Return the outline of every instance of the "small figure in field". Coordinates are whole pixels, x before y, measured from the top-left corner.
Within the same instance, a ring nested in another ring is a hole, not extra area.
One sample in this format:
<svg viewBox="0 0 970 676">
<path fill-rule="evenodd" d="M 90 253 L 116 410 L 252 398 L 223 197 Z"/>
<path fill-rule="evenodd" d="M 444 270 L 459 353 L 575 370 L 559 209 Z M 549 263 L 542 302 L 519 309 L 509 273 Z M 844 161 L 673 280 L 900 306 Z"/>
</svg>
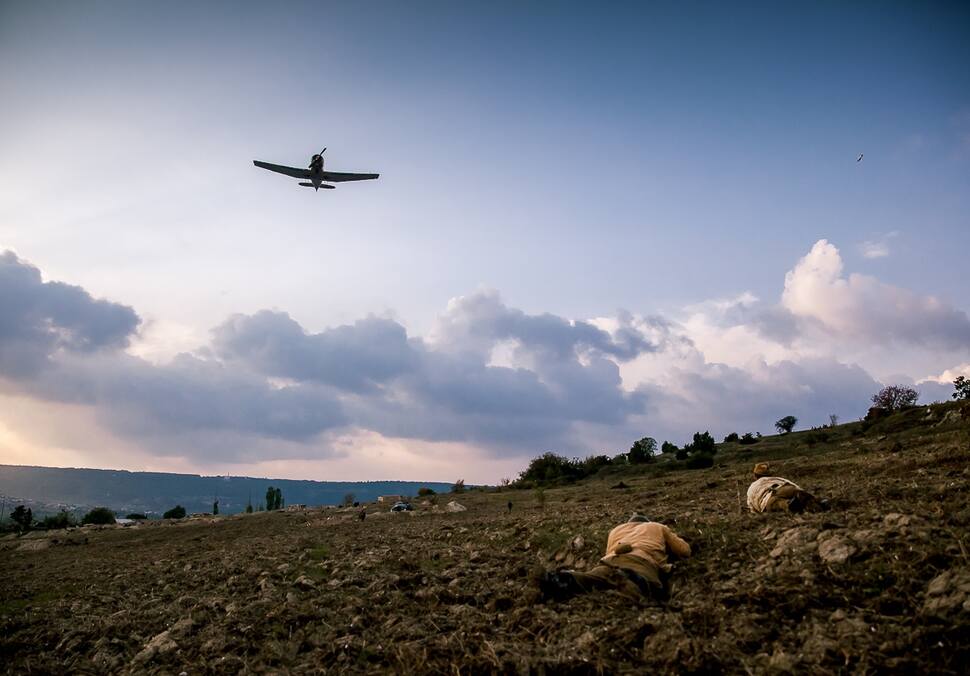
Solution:
<svg viewBox="0 0 970 676">
<path fill-rule="evenodd" d="M 511 500 L 509 500 L 507 504 L 508 513 L 511 514 L 513 506 L 513 504 Z"/>
<path fill-rule="evenodd" d="M 367 509 L 363 508 L 358 512 L 358 517 L 360 521 L 364 521 L 366 518 L 366 510 Z"/>
<path fill-rule="evenodd" d="M 607 538 L 606 555 L 589 571 L 561 570 L 545 573 L 538 582 L 542 600 L 564 600 L 576 595 L 595 591 L 615 590 L 636 601 L 650 599 L 665 601 L 669 596 L 669 577 L 672 566 L 667 557 L 688 558 L 691 554 L 690 545 L 664 524 L 649 521 L 645 516 L 634 514 L 629 521 L 614 528 Z"/>
<path fill-rule="evenodd" d="M 750 511 L 757 513 L 780 510 L 786 510 L 792 513 L 800 513 L 804 511 L 823 511 L 828 508 L 827 501 L 818 499 L 810 493 L 802 489 L 794 483 L 782 477 L 767 476 L 770 471 L 769 463 L 758 463 L 753 470 L 755 480 L 749 487 L 747 491 L 747 503 Z"/>
</svg>

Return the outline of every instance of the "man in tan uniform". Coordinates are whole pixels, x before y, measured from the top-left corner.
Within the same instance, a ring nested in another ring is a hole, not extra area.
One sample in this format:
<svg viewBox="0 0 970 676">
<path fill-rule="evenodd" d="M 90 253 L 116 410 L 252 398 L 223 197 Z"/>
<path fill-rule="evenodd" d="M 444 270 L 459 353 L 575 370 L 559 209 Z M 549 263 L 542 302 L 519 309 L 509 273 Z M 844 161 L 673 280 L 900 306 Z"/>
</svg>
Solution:
<svg viewBox="0 0 970 676">
<path fill-rule="evenodd" d="M 753 470 L 755 480 L 749 487 L 747 491 L 747 503 L 750 511 L 757 513 L 778 510 L 786 510 L 793 513 L 799 513 L 803 511 L 824 511 L 828 506 L 826 500 L 820 500 L 794 483 L 782 477 L 766 476 L 770 470 L 768 463 L 758 463 Z"/>
<path fill-rule="evenodd" d="M 666 599 L 669 593 L 667 581 L 672 567 L 667 555 L 683 558 L 690 557 L 691 546 L 665 525 L 653 522 L 640 515 L 634 515 L 629 521 L 614 528 L 608 536 L 606 554 L 595 567 L 587 571 L 562 570 L 545 573 L 539 582 L 542 598 L 562 600 L 575 595 L 592 591 L 613 589 L 633 599 L 653 598 L 660 600 Z"/>
</svg>

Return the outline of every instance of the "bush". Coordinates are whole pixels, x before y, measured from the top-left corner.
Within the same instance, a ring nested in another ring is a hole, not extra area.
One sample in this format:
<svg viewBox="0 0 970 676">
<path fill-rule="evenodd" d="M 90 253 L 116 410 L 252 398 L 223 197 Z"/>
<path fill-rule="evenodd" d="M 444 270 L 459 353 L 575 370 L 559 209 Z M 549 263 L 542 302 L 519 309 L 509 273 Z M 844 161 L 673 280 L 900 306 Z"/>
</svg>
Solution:
<svg viewBox="0 0 970 676">
<path fill-rule="evenodd" d="M 910 387 L 902 385 L 890 385 L 883 388 L 877 393 L 872 396 L 872 403 L 876 407 L 885 409 L 891 413 L 899 410 L 905 407 L 915 405 L 919 395 L 917 391 Z"/>
<path fill-rule="evenodd" d="M 676 445 L 668 441 L 664 441 L 661 447 L 661 452 L 665 454 L 668 453 L 675 453 L 679 450 Z"/>
<path fill-rule="evenodd" d="M 87 513 L 82 520 L 82 524 L 93 524 L 104 525 L 116 523 L 115 515 L 113 511 L 105 507 L 96 507 Z"/>
<path fill-rule="evenodd" d="M 436 493 L 432 488 L 428 487 L 420 487 L 417 492 L 417 496 L 423 497 L 433 495 Z M 502 485 L 507 485 L 506 483 Z"/>
<path fill-rule="evenodd" d="M 451 488 L 451 493 L 457 493 L 459 494 L 465 492 L 465 484 L 464 479 L 458 479 Z"/>
<path fill-rule="evenodd" d="M 65 510 L 61 510 L 56 515 L 49 515 L 44 518 L 41 525 L 46 529 L 61 529 L 76 525 L 73 516 Z"/>
<path fill-rule="evenodd" d="M 547 452 L 531 460 L 525 471 L 521 473 L 517 482 L 520 486 L 526 482 L 531 482 L 535 484 L 558 482 L 562 481 L 571 482 L 581 477 L 581 472 L 577 463 L 551 452 Z"/>
<path fill-rule="evenodd" d="M 956 391 L 952 394 L 952 399 L 963 400 L 970 400 L 970 381 L 966 377 L 961 375 L 956 378 L 953 382 Z"/>
<path fill-rule="evenodd" d="M 705 452 L 698 453 L 693 453 L 688 459 L 685 466 L 690 469 L 699 469 L 712 467 L 714 464 L 714 458 L 712 454 Z"/>
<path fill-rule="evenodd" d="M 597 473 L 601 468 L 609 466 L 613 464 L 612 460 L 608 457 L 604 455 L 597 455 L 595 456 L 589 456 L 582 460 L 574 459 L 572 463 L 576 470 L 577 478 L 583 478 Z"/>
<path fill-rule="evenodd" d="M 805 441 L 811 446 L 812 446 L 818 443 L 823 443 L 829 441 L 829 433 L 822 431 L 813 431 L 805 436 Z"/>
<path fill-rule="evenodd" d="M 760 438 L 756 437 L 750 432 L 745 432 L 739 440 L 739 445 L 750 445 L 758 443 L 760 440 Z"/>
<path fill-rule="evenodd" d="M 735 432 L 733 432 L 724 437 L 724 443 L 739 442 L 739 435 Z"/>
<path fill-rule="evenodd" d="M 541 487 L 537 487 L 534 492 L 536 500 L 540 508 L 543 510 L 546 502 L 545 490 Z"/>
<path fill-rule="evenodd" d="M 684 448 L 680 448 L 676 450 L 675 457 L 678 460 L 686 460 L 689 456 L 689 451 L 686 447 Z"/>
<path fill-rule="evenodd" d="M 186 512 L 185 508 L 180 505 L 176 505 L 175 507 L 167 511 L 163 514 L 163 518 L 170 519 L 181 519 L 186 516 Z"/>
<path fill-rule="evenodd" d="M 604 455 L 589 456 L 583 459 L 575 458 L 571 460 L 551 452 L 547 452 L 531 460 L 526 469 L 513 484 L 516 489 L 528 488 L 539 485 L 571 483 L 597 473 L 601 468 L 617 465 L 625 465 L 629 463 L 628 454 L 621 454 L 612 459 Z"/>
<path fill-rule="evenodd" d="M 147 515 L 143 513 L 131 513 L 127 514 L 125 518 L 132 520 L 147 520 Z"/>
</svg>

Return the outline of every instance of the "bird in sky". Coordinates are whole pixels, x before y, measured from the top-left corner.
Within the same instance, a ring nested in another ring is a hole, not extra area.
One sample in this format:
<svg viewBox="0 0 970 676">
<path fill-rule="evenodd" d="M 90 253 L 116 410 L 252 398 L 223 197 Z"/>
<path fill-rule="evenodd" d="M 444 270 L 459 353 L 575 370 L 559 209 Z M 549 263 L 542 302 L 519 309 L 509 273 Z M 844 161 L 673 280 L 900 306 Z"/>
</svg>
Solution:
<svg viewBox="0 0 970 676">
<path fill-rule="evenodd" d="M 860 153 L 857 158 L 857 163 L 862 161 L 863 157 L 863 153 Z"/>
</svg>

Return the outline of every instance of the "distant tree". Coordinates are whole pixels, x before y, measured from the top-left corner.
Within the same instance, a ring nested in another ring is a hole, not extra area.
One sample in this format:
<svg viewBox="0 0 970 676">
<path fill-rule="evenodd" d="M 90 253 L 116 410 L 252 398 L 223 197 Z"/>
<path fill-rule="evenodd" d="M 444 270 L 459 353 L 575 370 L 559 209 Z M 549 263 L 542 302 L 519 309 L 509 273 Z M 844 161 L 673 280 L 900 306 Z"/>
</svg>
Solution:
<svg viewBox="0 0 970 676">
<path fill-rule="evenodd" d="M 678 460 L 686 460 L 689 456 L 689 450 L 685 447 L 683 448 L 678 448 L 675 452 L 675 458 Z"/>
<path fill-rule="evenodd" d="M 745 432 L 739 440 L 739 445 L 751 445 L 757 443 L 760 439 L 760 434 L 756 438 L 751 432 Z"/>
<path fill-rule="evenodd" d="M 275 507 L 275 490 L 272 486 L 268 486 L 266 493 L 266 511 L 272 511 Z"/>
<path fill-rule="evenodd" d="M 700 453 L 707 453 L 713 455 L 716 451 L 716 443 L 710 432 L 706 431 L 703 433 L 695 432 L 692 441 L 684 446 L 684 450 L 689 454 Z"/>
<path fill-rule="evenodd" d="M 132 520 L 147 520 L 147 515 L 143 513 L 128 513 L 125 518 Z"/>
<path fill-rule="evenodd" d="M 175 507 L 167 511 L 163 514 L 163 518 L 170 519 L 181 519 L 186 516 L 186 512 L 185 508 L 180 505 L 176 505 Z"/>
<path fill-rule="evenodd" d="M 105 507 L 96 507 L 87 513 L 82 520 L 82 524 L 96 524 L 103 525 L 116 523 L 115 515 L 113 511 Z"/>
<path fill-rule="evenodd" d="M 831 427 L 835 427 L 838 423 L 839 417 L 838 415 L 833 413 L 829 415 L 829 426 Z"/>
<path fill-rule="evenodd" d="M 512 481 L 512 479 L 508 477 L 503 477 L 500 482 L 501 487 L 507 487 L 511 485 Z M 420 490 L 419 493 L 420 495 Z"/>
<path fill-rule="evenodd" d="M 788 415 L 776 421 L 775 426 L 779 433 L 791 433 L 798 421 L 795 416 Z"/>
<path fill-rule="evenodd" d="M 961 375 L 956 378 L 953 382 L 956 391 L 952 394 L 952 398 L 958 400 L 970 400 L 970 381 L 966 377 Z"/>
<path fill-rule="evenodd" d="M 214 500 L 213 507 L 213 515 L 218 515 L 219 513 L 219 502 L 218 500 Z"/>
<path fill-rule="evenodd" d="M 602 468 L 612 464 L 611 459 L 605 455 L 597 455 L 593 456 L 588 456 L 581 460 L 575 459 L 570 463 L 575 469 L 578 475 L 577 478 L 581 478 L 595 474 Z"/>
<path fill-rule="evenodd" d="M 657 449 L 657 444 L 656 440 L 650 437 L 644 437 L 634 442 L 627 455 L 630 464 L 642 464 L 651 462 Z"/>
<path fill-rule="evenodd" d="M 424 497 L 434 495 L 435 491 L 431 488 L 427 487 L 420 487 L 417 492 L 417 496 Z M 507 484 L 502 485 L 508 485 Z"/>
<path fill-rule="evenodd" d="M 737 432 L 733 432 L 724 437 L 724 443 L 739 442 L 739 436 Z"/>
<path fill-rule="evenodd" d="M 33 515 L 31 509 L 22 505 L 20 505 L 11 512 L 10 517 L 18 526 L 21 531 L 29 530 L 33 522 Z"/>
<path fill-rule="evenodd" d="M 458 479 L 451 488 L 451 493 L 463 493 L 465 490 L 465 484 L 464 479 Z"/>
<path fill-rule="evenodd" d="M 253 506 L 250 501 L 247 505 L 245 511 L 248 515 L 249 514 L 253 513 Z"/>
<path fill-rule="evenodd" d="M 74 525 L 74 517 L 67 511 L 62 509 L 57 514 L 45 516 L 42 522 L 43 527 L 48 530 L 65 528 Z"/>
<path fill-rule="evenodd" d="M 274 492 L 274 509 L 278 510 L 283 508 L 284 504 L 282 492 L 281 488 L 277 487 Z"/>
<path fill-rule="evenodd" d="M 547 452 L 532 459 L 526 469 L 520 475 L 518 480 L 520 484 L 529 482 L 540 483 L 545 483 L 567 481 L 573 481 L 580 478 L 580 471 L 575 462 L 552 452 Z"/>
<path fill-rule="evenodd" d="M 670 442 L 665 440 L 661 447 L 661 452 L 665 454 L 668 453 L 675 453 L 678 451 L 678 447 L 674 444 Z"/>
<path fill-rule="evenodd" d="M 915 405 L 919 395 L 918 391 L 911 387 L 896 384 L 884 387 L 877 393 L 872 396 L 872 403 L 877 407 L 885 409 L 891 412 L 895 412 L 905 407 Z"/>
<path fill-rule="evenodd" d="M 343 496 L 343 500 L 342 502 L 344 506 L 352 506 L 355 501 L 355 497 L 354 493 L 348 492 Z"/>
</svg>

